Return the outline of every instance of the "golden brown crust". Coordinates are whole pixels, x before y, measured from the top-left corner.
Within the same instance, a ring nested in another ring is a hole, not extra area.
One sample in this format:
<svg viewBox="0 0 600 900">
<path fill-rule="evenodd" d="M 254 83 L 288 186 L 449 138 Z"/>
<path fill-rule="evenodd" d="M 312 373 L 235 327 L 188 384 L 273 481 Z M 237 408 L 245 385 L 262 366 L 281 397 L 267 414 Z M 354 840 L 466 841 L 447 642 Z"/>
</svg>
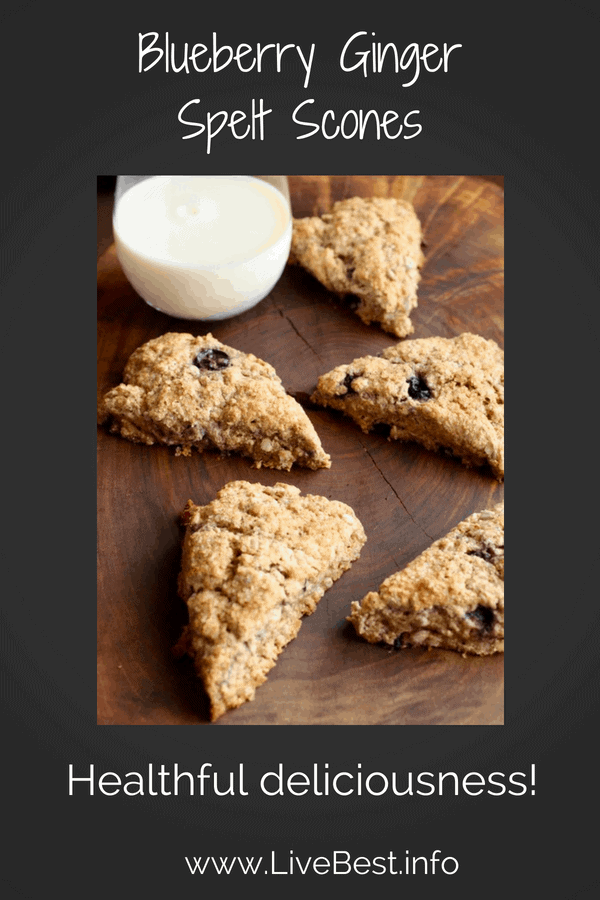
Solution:
<svg viewBox="0 0 600 900">
<path fill-rule="evenodd" d="M 294 219 L 290 263 L 302 265 L 328 289 L 342 298 L 351 294 L 359 300 L 355 311 L 366 324 L 377 322 L 387 331 L 401 338 L 414 331 L 409 314 L 417 304 L 417 288 L 424 257 L 421 248 L 421 227 L 412 205 L 406 201 L 389 198 L 356 198 L 335 202 L 331 212 L 322 216 Z"/>
<path fill-rule="evenodd" d="M 377 424 L 389 425 L 391 439 L 415 441 L 432 450 L 445 449 L 451 451 L 467 465 L 489 464 L 498 481 L 504 478 L 504 353 L 494 341 L 466 333 L 451 339 L 436 337 L 404 341 L 386 349 L 378 357 L 366 356 L 336 368 L 320 377 L 311 401 L 345 412 L 367 433 Z"/>
<path fill-rule="evenodd" d="M 200 452 L 208 448 L 237 453 L 253 458 L 255 465 L 287 470 L 295 463 L 313 469 L 330 466 L 330 457 L 324 452 L 317 433 L 301 406 L 287 394 L 273 367 L 251 354 L 246 354 L 221 343 L 210 334 L 196 338 L 190 334 L 168 333 L 141 346 L 131 356 L 125 368 L 123 383 L 105 394 L 99 412 L 99 420 L 111 418 L 113 430 L 130 440 L 149 445 L 160 443 L 175 446 L 179 454 L 190 455 L 193 447 Z"/>
<path fill-rule="evenodd" d="M 213 721 L 226 711 L 254 698 L 256 687 L 263 683 L 285 645 L 299 632 L 303 616 L 313 612 L 324 593 L 357 558 L 366 539 L 362 526 L 348 505 L 311 494 L 302 496 L 296 487 L 279 483 L 272 487 L 240 481 L 227 484 L 212 502 L 203 508 L 188 502 L 182 518 L 187 526 L 178 591 L 189 607 L 189 624 L 184 637 L 209 696 Z"/>
<path fill-rule="evenodd" d="M 386 579 L 377 592 L 370 592 L 359 602 L 353 602 L 349 618 L 359 635 L 372 643 L 382 641 L 397 647 L 406 646 L 436 647 L 480 655 L 487 655 L 504 651 L 504 504 L 499 504 L 492 509 L 471 515 L 445 536 L 433 544 L 405 568 Z"/>
</svg>

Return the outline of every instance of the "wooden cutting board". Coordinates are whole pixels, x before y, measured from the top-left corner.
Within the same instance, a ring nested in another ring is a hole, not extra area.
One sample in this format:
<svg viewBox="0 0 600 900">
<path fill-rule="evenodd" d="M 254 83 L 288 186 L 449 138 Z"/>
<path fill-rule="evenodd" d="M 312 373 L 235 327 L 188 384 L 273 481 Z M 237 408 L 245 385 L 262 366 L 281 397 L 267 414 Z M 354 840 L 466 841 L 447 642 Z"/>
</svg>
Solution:
<svg viewBox="0 0 600 900">
<path fill-rule="evenodd" d="M 138 446 L 98 428 L 98 724 L 208 724 L 208 702 L 189 658 L 177 659 L 172 651 L 187 618 L 176 588 L 182 534 L 177 520 L 188 498 L 205 505 L 227 481 L 242 479 L 272 485 L 279 481 L 350 504 L 364 525 L 368 540 L 357 563 L 329 590 L 283 654 L 252 702 L 225 714 L 215 725 L 264 724 L 503 724 L 503 656 L 468 659 L 450 651 L 408 649 L 397 651 L 360 641 L 346 620 L 351 601 L 363 597 L 469 514 L 502 500 L 503 490 L 487 470 L 470 470 L 452 458 L 373 434 L 366 435 L 336 412 L 307 410 L 333 463 L 330 470 L 280 472 L 253 468 L 249 460 L 208 453 L 178 458 L 170 448 Z M 353 196 L 395 196 L 412 201 L 422 223 L 426 246 L 413 337 L 452 336 L 468 330 L 503 344 L 503 192 L 498 186 L 470 176 L 289 176 L 294 216 L 321 214 L 337 200 Z M 275 367 L 288 392 L 309 395 L 321 373 L 361 355 L 379 352 L 395 340 L 375 325 L 366 326 L 301 268 L 287 267 L 275 289 L 257 307 L 235 318 L 212 324 L 174 320 L 146 305 L 127 283 L 111 245 L 98 261 L 98 386 L 100 393 L 119 383 L 128 356 L 138 345 L 167 331 L 212 332 L 219 340 L 265 359 Z"/>
</svg>

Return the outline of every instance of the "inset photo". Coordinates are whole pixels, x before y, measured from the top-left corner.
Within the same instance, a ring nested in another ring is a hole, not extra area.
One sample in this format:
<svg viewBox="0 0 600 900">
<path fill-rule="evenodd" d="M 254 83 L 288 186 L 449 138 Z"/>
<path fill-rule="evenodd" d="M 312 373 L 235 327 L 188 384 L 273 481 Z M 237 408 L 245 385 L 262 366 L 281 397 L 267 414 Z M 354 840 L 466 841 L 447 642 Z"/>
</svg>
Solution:
<svg viewBox="0 0 600 900">
<path fill-rule="evenodd" d="M 97 723 L 106 725 L 504 725 L 504 182 L 502 176 L 464 175 L 167 175 L 98 177 L 98 666 Z"/>
</svg>

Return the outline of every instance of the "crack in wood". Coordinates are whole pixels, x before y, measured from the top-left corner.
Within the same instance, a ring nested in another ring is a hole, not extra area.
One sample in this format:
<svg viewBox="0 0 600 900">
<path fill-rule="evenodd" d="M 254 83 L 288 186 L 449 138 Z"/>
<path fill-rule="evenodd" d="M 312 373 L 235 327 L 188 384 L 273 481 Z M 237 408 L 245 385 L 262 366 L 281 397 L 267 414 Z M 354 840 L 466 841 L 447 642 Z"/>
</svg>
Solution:
<svg viewBox="0 0 600 900">
<path fill-rule="evenodd" d="M 415 520 L 391 482 L 387 478 L 384 473 L 367 447 L 360 441 L 361 445 L 370 458 L 379 473 L 392 490 L 403 508 L 413 523 L 425 534 L 427 538 L 433 542 L 434 538 L 426 532 L 424 528 Z"/>
<path fill-rule="evenodd" d="M 314 349 L 311 345 L 304 337 L 295 325 L 291 319 L 285 312 L 285 311 L 278 307 L 276 307 L 277 313 L 289 323 L 294 331 L 301 339 L 317 358 L 321 363 L 322 360 L 318 353 Z"/>
</svg>

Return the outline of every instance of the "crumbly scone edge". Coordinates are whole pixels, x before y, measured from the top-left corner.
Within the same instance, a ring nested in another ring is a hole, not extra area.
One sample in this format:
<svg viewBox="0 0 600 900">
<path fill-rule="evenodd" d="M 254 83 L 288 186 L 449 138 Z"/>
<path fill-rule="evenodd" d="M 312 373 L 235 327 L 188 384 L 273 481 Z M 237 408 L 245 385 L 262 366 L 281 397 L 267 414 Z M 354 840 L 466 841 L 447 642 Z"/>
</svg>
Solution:
<svg viewBox="0 0 600 900">
<path fill-rule="evenodd" d="M 369 592 L 361 601 L 353 601 L 348 619 L 359 635 L 371 643 L 383 642 L 397 647 L 408 646 L 436 647 L 479 655 L 490 655 L 504 650 L 504 504 L 500 503 L 491 509 L 472 514 L 443 537 L 434 543 L 403 569 L 384 580 L 378 591 Z"/>
<path fill-rule="evenodd" d="M 189 334 L 167 333 L 144 344 L 131 355 L 125 367 L 122 383 L 104 394 L 99 408 L 99 421 L 110 421 L 111 430 L 132 441 L 149 445 L 157 443 L 173 446 L 178 454 L 189 456 L 194 449 L 200 452 L 210 448 L 225 453 L 237 453 L 251 458 L 258 469 L 262 466 L 287 470 L 295 463 L 314 469 L 331 467 L 331 459 L 323 449 L 318 435 L 306 413 L 293 397 L 287 394 L 274 368 L 263 360 L 223 344 L 210 334 L 197 337 Z M 202 369 L 195 364 L 196 356 L 209 352 L 221 354 L 229 360 L 224 368 Z"/>
<path fill-rule="evenodd" d="M 449 450 L 468 466 L 489 465 L 496 478 L 501 481 L 504 477 L 504 355 L 497 343 L 469 333 L 464 333 L 453 338 L 430 337 L 403 341 L 386 349 L 378 356 L 366 356 L 337 367 L 321 376 L 311 397 L 311 402 L 346 413 L 366 434 L 377 425 L 389 425 L 391 439 L 417 442 L 431 450 Z"/>
<path fill-rule="evenodd" d="M 415 331 L 409 315 L 417 304 L 417 290 L 420 279 L 420 270 L 425 260 L 421 246 L 422 240 L 421 225 L 412 205 L 408 201 L 392 198 L 365 198 L 356 197 L 336 202 L 330 212 L 318 217 L 294 218 L 290 263 L 302 266 L 341 300 L 350 295 L 355 298 L 354 310 L 366 325 L 376 322 L 385 330 L 399 337 L 405 337 Z"/>
<path fill-rule="evenodd" d="M 326 590 L 347 570 L 360 553 L 366 537 L 361 523 L 348 505 L 315 495 L 303 495 L 292 485 L 277 484 L 271 488 L 246 482 L 229 482 L 211 503 L 201 508 L 189 501 L 183 516 L 186 527 L 178 592 L 188 607 L 190 621 L 183 636 L 184 649 L 191 655 L 210 698 L 212 720 L 253 698 L 257 687 L 263 683 L 284 647 L 295 637 L 305 616 L 313 612 Z"/>
</svg>

